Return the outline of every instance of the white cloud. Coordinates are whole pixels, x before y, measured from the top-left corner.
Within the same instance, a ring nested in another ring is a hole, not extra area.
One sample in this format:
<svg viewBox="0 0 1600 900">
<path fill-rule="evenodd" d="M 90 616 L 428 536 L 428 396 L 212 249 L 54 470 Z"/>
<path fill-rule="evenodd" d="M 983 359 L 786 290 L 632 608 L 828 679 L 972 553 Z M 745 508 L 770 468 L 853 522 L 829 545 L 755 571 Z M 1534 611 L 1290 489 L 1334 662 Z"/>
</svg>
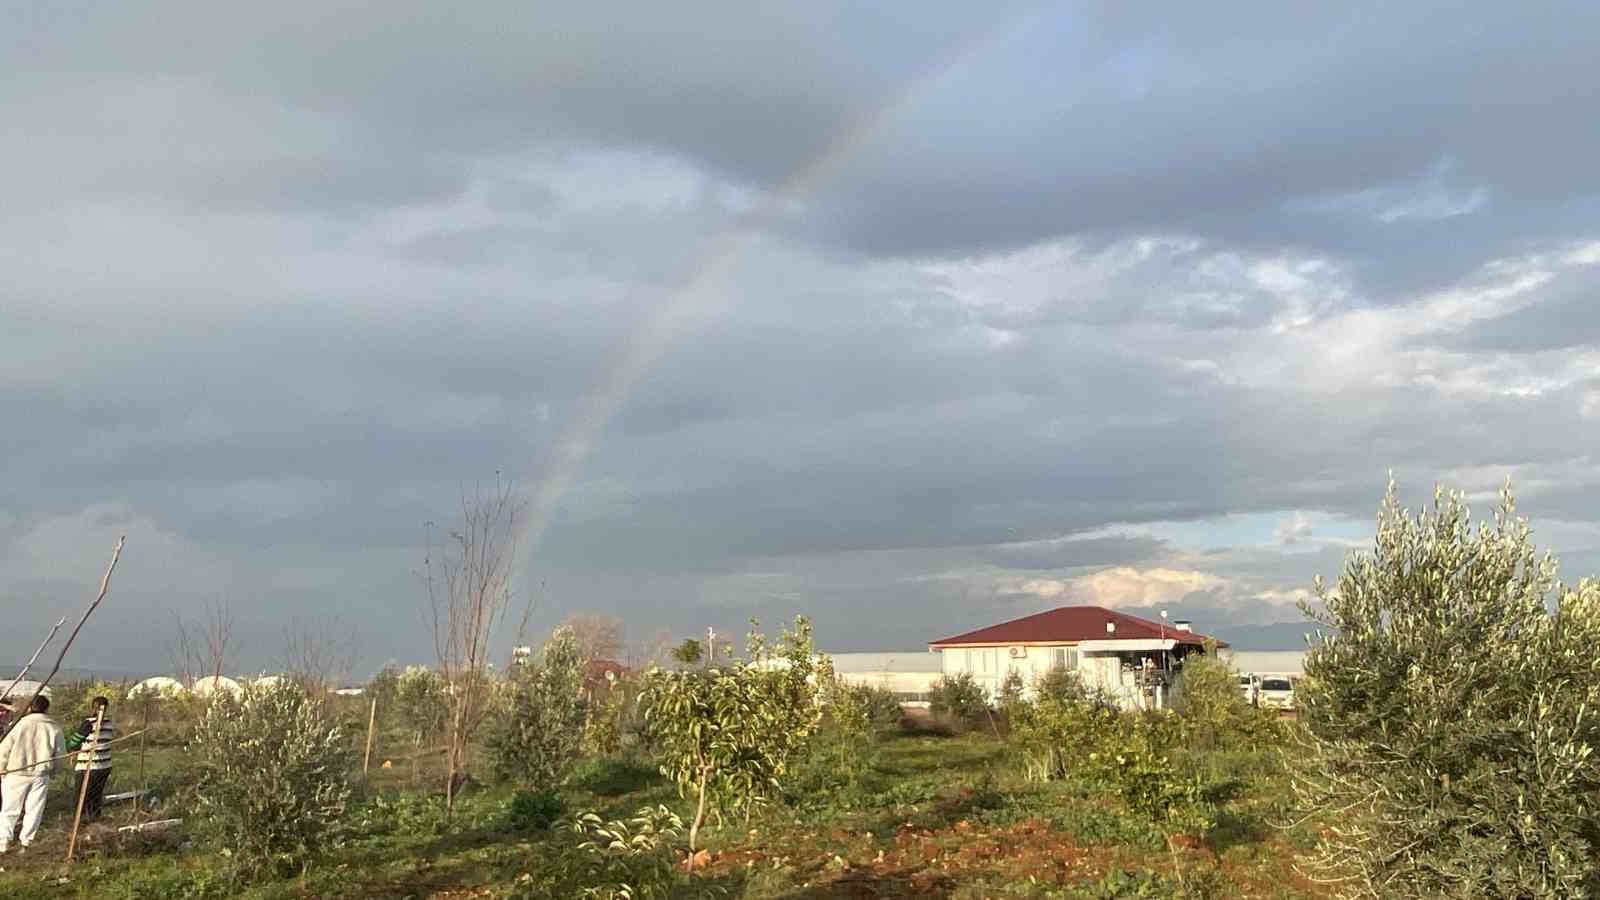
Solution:
<svg viewBox="0 0 1600 900">
<path fill-rule="evenodd" d="M 1293 606 L 1303 601 L 1310 601 L 1315 596 L 1309 588 L 1291 588 L 1289 589 L 1271 589 L 1259 591 L 1253 595 L 1254 599 L 1277 606 Z"/>
<path fill-rule="evenodd" d="M 1202 571 L 1161 568 L 1138 569 L 1131 567 L 1115 567 L 1075 578 L 1062 583 L 1060 593 L 1070 593 L 1073 599 L 1093 605 L 1108 606 L 1148 606 L 1163 602 L 1176 602 L 1189 593 L 1219 590 L 1229 585 L 1228 580 Z"/>
<path fill-rule="evenodd" d="M 1295 544 L 1305 540 L 1313 534 L 1313 525 L 1309 517 L 1303 513 L 1297 511 L 1290 517 L 1282 521 L 1275 530 L 1274 538 L 1277 543 L 1284 544 Z"/>
</svg>

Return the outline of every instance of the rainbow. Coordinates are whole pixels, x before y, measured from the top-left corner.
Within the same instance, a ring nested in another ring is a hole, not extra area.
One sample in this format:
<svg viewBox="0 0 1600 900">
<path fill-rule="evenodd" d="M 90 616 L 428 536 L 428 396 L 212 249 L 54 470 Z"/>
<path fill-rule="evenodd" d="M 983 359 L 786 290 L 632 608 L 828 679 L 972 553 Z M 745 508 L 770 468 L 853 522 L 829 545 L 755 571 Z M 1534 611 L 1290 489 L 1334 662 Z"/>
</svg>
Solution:
<svg viewBox="0 0 1600 900">
<path fill-rule="evenodd" d="M 559 442 L 551 462 L 538 482 L 522 521 L 519 545 L 527 549 L 530 559 L 538 549 L 555 508 L 578 475 L 597 438 L 645 372 L 661 356 L 683 321 L 705 314 L 711 306 L 706 288 L 724 275 L 756 235 L 747 229 L 732 233 L 713 249 L 693 277 L 671 295 L 635 332 L 615 366 L 584 405 L 577 419 Z M 766 197 L 753 219 L 760 222 L 798 202 L 860 149 L 864 147 L 903 111 L 937 92 L 973 58 L 1026 29 L 1055 3 L 1024 9 L 997 22 L 938 63 L 858 119 L 817 156 Z"/>
</svg>

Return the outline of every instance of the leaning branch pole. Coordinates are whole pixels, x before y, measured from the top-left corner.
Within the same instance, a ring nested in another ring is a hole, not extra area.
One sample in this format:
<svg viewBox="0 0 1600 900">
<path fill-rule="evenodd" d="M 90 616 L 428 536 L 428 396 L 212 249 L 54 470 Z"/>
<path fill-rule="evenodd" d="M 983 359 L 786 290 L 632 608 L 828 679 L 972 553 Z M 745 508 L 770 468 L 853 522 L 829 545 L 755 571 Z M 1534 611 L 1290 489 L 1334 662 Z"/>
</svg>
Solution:
<svg viewBox="0 0 1600 900">
<path fill-rule="evenodd" d="M 80 772 L 80 781 L 76 809 L 69 841 L 64 862 L 70 863 L 73 857 L 82 819 L 83 810 L 90 781 L 94 773 L 92 761 Z M 89 738 L 94 741 L 98 750 L 104 718 L 105 708 L 101 707 L 96 714 L 94 725 Z M 85 766 L 80 750 L 78 763 Z M 98 752 L 90 752 L 91 761 L 97 756 Z"/>
<path fill-rule="evenodd" d="M 68 651 L 87 620 L 97 608 L 107 593 L 111 576 L 120 557 L 125 541 L 125 535 L 119 536 L 110 561 L 102 578 L 97 596 L 85 611 L 60 650 L 50 673 L 40 684 L 29 701 L 29 708 L 58 672 Z M 23 716 L 14 717 L 10 727 L 14 728 Z"/>
<path fill-rule="evenodd" d="M 53 639 L 65 622 L 64 616 L 54 624 L 44 640 L 39 646 L 31 657 L 4 691 L 0 691 L 0 698 L 6 697 L 25 677 L 44 649 Z"/>
</svg>

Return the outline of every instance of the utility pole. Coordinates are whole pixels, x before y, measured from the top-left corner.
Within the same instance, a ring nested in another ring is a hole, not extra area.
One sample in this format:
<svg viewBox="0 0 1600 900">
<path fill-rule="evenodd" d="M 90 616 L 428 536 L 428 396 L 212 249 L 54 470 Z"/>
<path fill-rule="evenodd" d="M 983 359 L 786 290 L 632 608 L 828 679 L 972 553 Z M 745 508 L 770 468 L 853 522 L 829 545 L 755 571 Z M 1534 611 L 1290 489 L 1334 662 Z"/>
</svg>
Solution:
<svg viewBox="0 0 1600 900">
<path fill-rule="evenodd" d="M 716 648 L 716 633 L 713 627 L 708 626 L 707 631 L 707 655 L 708 663 L 714 660 Z"/>
</svg>

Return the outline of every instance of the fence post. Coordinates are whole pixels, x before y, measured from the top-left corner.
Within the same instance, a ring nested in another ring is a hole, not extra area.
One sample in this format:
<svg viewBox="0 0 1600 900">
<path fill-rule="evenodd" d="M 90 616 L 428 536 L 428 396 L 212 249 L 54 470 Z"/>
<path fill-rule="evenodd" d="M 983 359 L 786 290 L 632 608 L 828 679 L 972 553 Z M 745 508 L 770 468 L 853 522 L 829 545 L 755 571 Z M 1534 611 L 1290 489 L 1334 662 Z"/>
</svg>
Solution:
<svg viewBox="0 0 1600 900">
<path fill-rule="evenodd" d="M 139 763 L 139 794 L 135 796 L 136 823 L 143 823 L 143 805 L 145 801 L 147 788 L 146 777 L 146 750 L 149 727 L 150 706 L 151 700 L 147 690 L 143 699 L 143 723 L 140 738 Z"/>
<path fill-rule="evenodd" d="M 363 778 L 367 777 L 370 765 L 377 700 L 375 696 L 371 701 L 369 716 L 369 724 L 366 738 L 363 768 Z"/>
</svg>

